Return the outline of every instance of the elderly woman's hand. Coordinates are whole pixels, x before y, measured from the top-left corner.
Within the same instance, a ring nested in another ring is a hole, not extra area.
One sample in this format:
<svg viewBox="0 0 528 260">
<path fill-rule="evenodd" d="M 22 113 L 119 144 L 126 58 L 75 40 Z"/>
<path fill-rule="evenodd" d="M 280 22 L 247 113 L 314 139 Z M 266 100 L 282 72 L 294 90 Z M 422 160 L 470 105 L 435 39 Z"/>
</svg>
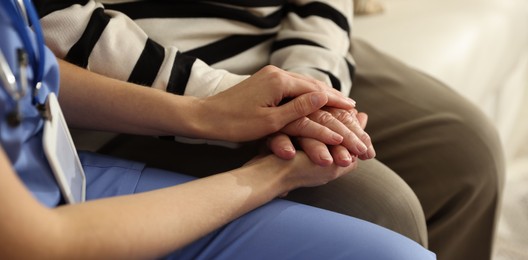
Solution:
<svg viewBox="0 0 528 260">
<path fill-rule="evenodd" d="M 326 126 L 344 137 L 343 141 L 337 145 L 329 145 L 316 139 L 302 136 L 294 139 L 298 145 L 308 156 L 313 162 L 319 165 L 324 166 L 334 163 L 340 166 L 346 166 L 356 163 L 356 158 L 365 159 L 370 159 L 375 157 L 375 152 L 370 137 L 364 130 L 366 126 L 368 118 L 367 114 L 363 113 L 358 113 L 356 109 L 348 110 L 326 107 L 324 109 L 315 112 L 307 117 L 314 121 Z M 292 136 L 299 136 L 293 132 L 295 128 L 290 129 L 290 124 L 281 130 L 281 132 L 271 136 L 268 140 L 268 146 L 271 151 L 278 156 L 284 159 L 289 159 L 293 158 L 296 152 L 292 140 Z"/>
</svg>

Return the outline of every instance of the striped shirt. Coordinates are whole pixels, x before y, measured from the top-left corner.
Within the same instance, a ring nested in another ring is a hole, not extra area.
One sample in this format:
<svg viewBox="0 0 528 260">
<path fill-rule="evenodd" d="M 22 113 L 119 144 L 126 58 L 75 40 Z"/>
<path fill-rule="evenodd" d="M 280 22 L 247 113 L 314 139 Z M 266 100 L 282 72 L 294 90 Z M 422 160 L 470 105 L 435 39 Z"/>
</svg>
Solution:
<svg viewBox="0 0 528 260">
<path fill-rule="evenodd" d="M 100 74 L 127 81 L 168 91 L 175 94 L 202 97 L 211 96 L 238 83 L 264 66 L 269 64 L 319 79 L 348 95 L 351 87 L 355 64 L 349 53 L 351 25 L 353 12 L 352 0 L 196 0 L 107 0 L 103 1 L 83 0 L 33 0 L 40 16 L 46 42 L 56 56 Z"/>
</svg>

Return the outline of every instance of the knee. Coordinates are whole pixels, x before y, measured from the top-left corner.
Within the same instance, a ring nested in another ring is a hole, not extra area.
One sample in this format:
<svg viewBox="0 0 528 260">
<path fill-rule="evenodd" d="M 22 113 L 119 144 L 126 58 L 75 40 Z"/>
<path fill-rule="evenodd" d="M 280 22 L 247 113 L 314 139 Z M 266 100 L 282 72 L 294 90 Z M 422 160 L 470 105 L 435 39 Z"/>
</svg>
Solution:
<svg viewBox="0 0 528 260">
<path fill-rule="evenodd" d="M 236 252 L 238 257 L 243 259 L 258 257 L 268 259 L 279 258 L 288 259 L 435 259 L 434 254 L 430 252 L 415 242 L 396 233 L 364 221 L 339 214 L 282 200 L 275 200 L 239 218 L 220 230 L 214 236 L 218 243 L 212 243 L 225 252 L 227 251 Z M 237 243 L 232 242 L 234 238 L 238 239 Z M 273 243 L 266 243 L 261 241 L 273 241 Z"/>
<path fill-rule="evenodd" d="M 505 170 L 502 145 L 496 129 L 480 111 L 471 111 L 462 114 L 445 114 L 443 127 L 440 127 L 440 131 L 445 132 L 439 138 L 438 142 L 442 143 L 445 150 L 439 156 L 444 159 L 444 163 L 448 165 L 445 174 L 458 181 L 455 182 L 451 181 L 449 185 L 457 185 L 466 192 L 470 191 L 475 200 L 495 200 L 500 193 L 502 186 Z"/>
<path fill-rule="evenodd" d="M 386 166 L 375 160 L 361 161 L 357 169 L 353 172 L 323 186 L 301 189 L 293 192 L 286 198 L 302 203 L 362 219 L 389 229 L 401 234 L 427 247 L 427 235 L 426 224 L 423 210 L 417 197 L 408 185 L 396 174 Z"/>
<path fill-rule="evenodd" d="M 417 196 L 404 180 L 391 170 L 376 161 L 371 160 L 360 163 L 359 167 L 357 172 L 351 173 L 351 179 L 356 181 L 361 187 L 356 188 L 357 193 L 356 198 L 357 202 L 355 207 L 359 218 L 363 219 L 382 226 L 408 237 L 426 247 L 428 246 L 428 239 L 426 223 L 423 209 Z"/>
</svg>

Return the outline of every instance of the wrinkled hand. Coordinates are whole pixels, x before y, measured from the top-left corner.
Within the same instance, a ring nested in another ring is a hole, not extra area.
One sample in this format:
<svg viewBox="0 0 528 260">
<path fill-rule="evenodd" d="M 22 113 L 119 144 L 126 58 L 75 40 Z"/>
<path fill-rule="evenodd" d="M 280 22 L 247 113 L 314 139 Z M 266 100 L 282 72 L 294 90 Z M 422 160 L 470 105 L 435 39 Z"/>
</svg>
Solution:
<svg viewBox="0 0 528 260">
<path fill-rule="evenodd" d="M 322 166 L 326 166 L 334 163 L 341 166 L 347 166 L 356 162 L 356 158 L 365 159 L 375 158 L 375 152 L 370 137 L 364 130 L 367 124 L 368 116 L 364 113 L 358 113 L 356 109 L 348 110 L 326 107 L 322 110 L 317 111 L 306 117 L 325 126 L 344 137 L 343 141 L 338 145 L 328 145 L 316 139 L 304 137 L 300 137 L 296 139 L 297 143 L 313 162 Z M 299 136 L 294 130 L 300 128 L 290 128 L 288 124 L 281 132 L 271 136 L 268 140 L 268 147 L 278 156 L 284 159 L 291 159 L 295 154 L 295 149 L 289 136 Z"/>
<path fill-rule="evenodd" d="M 353 101 L 319 81 L 301 77 L 294 73 L 288 72 L 272 66 L 267 66 L 262 69 L 247 79 L 231 88 L 216 95 L 201 100 L 201 111 L 198 116 L 202 129 L 202 135 L 206 138 L 230 141 L 247 141 L 257 139 L 278 131 L 288 124 L 301 120 L 306 121 L 304 118 L 326 105 L 343 109 L 352 109 L 354 105 Z M 299 128 L 317 128 L 317 134 L 307 135 L 330 144 L 340 144 L 343 138 L 328 127 L 313 121 L 303 123 L 292 123 L 289 128 L 294 132 L 303 132 Z M 280 105 L 282 100 L 291 100 L 284 104 Z"/>
</svg>

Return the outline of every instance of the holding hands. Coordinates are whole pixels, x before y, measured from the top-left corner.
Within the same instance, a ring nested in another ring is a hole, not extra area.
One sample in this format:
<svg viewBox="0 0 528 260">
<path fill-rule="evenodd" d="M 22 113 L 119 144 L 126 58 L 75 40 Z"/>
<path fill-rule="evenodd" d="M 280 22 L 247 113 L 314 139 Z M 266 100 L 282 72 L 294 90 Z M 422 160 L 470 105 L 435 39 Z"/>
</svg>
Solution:
<svg viewBox="0 0 528 260">
<path fill-rule="evenodd" d="M 326 106 L 330 106 L 342 109 L 349 110 L 354 108 L 354 102 L 336 90 L 329 88 L 321 82 L 307 79 L 296 74 L 282 70 L 273 66 L 267 66 L 262 69 L 247 79 L 229 89 L 218 94 L 201 100 L 199 116 L 205 137 L 207 138 L 238 142 L 258 139 L 287 127 L 292 135 L 316 138 L 327 144 L 340 144 L 344 138 L 333 130 L 305 117 Z M 291 101 L 281 105 L 284 100 Z"/>
<path fill-rule="evenodd" d="M 291 159 L 295 154 L 291 137 L 294 137 L 301 149 L 305 151 L 312 161 L 321 166 L 326 166 L 335 163 L 340 166 L 346 166 L 355 162 L 357 157 L 364 160 L 370 159 L 375 157 L 375 152 L 370 137 L 364 130 L 367 124 L 368 116 L 364 113 L 360 113 L 355 109 L 347 110 L 330 107 L 325 107 L 307 116 L 309 120 L 334 131 L 343 137 L 343 141 L 338 144 L 327 143 L 320 139 L 301 135 L 293 135 L 289 125 L 280 131 L 281 133 L 273 135 L 268 142 L 268 146 L 275 154 L 284 159 Z"/>
<path fill-rule="evenodd" d="M 296 152 L 294 142 L 305 152 L 307 157 L 314 163 L 320 166 L 328 166 L 334 163 L 339 166 L 346 167 L 356 162 L 356 158 L 365 159 L 373 158 L 375 154 L 369 135 L 364 131 L 367 121 L 367 115 L 356 110 L 354 101 L 344 96 L 338 91 L 315 79 L 282 70 L 272 66 L 266 66 L 249 78 L 229 89 L 216 95 L 203 99 L 201 118 L 210 123 L 207 131 L 211 138 L 232 141 L 245 141 L 257 139 L 272 134 L 268 140 L 268 147 L 274 154 L 283 159 L 294 159 Z M 290 101 L 280 105 L 285 99 Z"/>
</svg>

